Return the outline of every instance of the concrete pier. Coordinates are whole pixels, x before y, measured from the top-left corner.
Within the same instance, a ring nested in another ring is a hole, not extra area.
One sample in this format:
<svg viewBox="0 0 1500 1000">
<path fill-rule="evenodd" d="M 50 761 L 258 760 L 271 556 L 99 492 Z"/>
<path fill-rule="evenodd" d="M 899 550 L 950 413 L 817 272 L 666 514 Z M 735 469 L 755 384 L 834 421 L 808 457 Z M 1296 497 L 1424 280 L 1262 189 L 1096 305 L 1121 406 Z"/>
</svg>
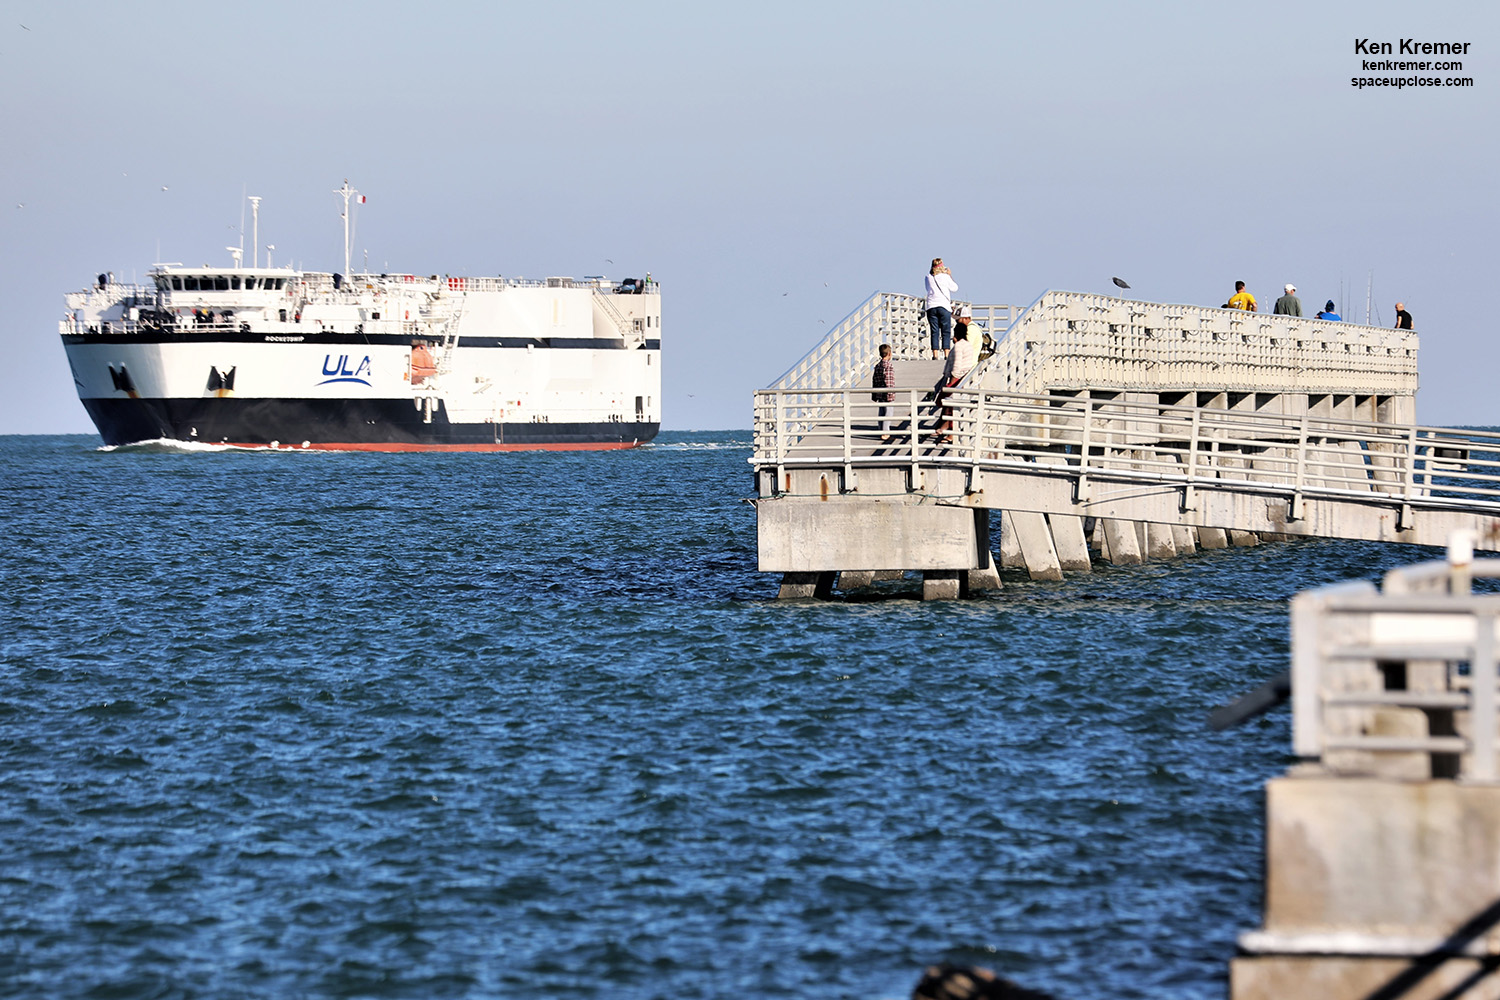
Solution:
<svg viewBox="0 0 1500 1000">
<path fill-rule="evenodd" d="M 1049 291 L 1030 308 L 974 305 L 976 323 L 999 343 L 940 404 L 930 398 L 938 367 L 928 357 L 921 300 L 882 292 L 871 298 L 755 401 L 755 456 L 760 566 L 771 573 L 906 571 L 935 574 L 927 593 L 947 593 L 949 572 L 961 572 L 960 592 L 995 580 L 982 513 L 1000 511 L 1000 565 L 1046 581 L 1089 568 L 1081 523 L 1097 523 L 1099 555 L 1117 566 L 1276 538 L 1340 537 L 1441 545 L 1453 530 L 1472 530 L 1481 549 L 1500 549 L 1500 463 L 1481 457 L 1500 449 L 1500 435 L 1419 427 L 1414 422 L 1417 337 L 1402 331 Z M 894 349 L 898 385 L 874 391 L 868 377 L 881 342 Z M 954 419 L 947 440 L 933 439 L 942 406 Z M 785 592 L 802 597 L 810 584 L 799 577 Z"/>
<path fill-rule="evenodd" d="M 1470 596 L 1470 579 L 1500 576 L 1500 560 L 1470 561 L 1470 538 L 1450 549 L 1450 560 L 1391 571 L 1381 594 L 1362 580 L 1300 594 L 1293 602 L 1292 692 L 1294 749 L 1304 762 L 1266 786 L 1266 898 L 1261 928 L 1240 935 L 1240 955 L 1230 962 L 1230 1000 L 1368 1000 L 1372 998 L 1490 998 L 1500 996 L 1500 696 L 1496 653 L 1500 646 L 1500 598 Z"/>
</svg>

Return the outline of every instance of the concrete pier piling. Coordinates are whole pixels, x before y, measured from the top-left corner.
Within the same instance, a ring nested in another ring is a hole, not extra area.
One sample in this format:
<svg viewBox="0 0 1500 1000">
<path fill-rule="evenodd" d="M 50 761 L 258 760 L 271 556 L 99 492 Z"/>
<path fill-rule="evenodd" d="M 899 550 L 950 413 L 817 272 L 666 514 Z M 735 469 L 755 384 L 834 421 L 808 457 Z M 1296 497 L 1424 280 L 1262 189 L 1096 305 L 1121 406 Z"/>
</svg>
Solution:
<svg viewBox="0 0 1500 1000">
<path fill-rule="evenodd" d="M 1104 540 L 1103 552 L 1106 559 L 1113 565 L 1138 565 L 1144 561 L 1141 547 L 1140 536 L 1135 523 L 1107 518 L 1101 520 Z"/>
<path fill-rule="evenodd" d="M 1068 573 L 1091 573 L 1092 566 L 1087 537 L 1085 537 L 1082 518 L 1074 515 L 1054 514 L 1047 516 L 1048 525 L 1051 530 L 1056 553 L 1062 570 Z"/>
<path fill-rule="evenodd" d="M 1063 573 L 1052 535 L 1044 515 L 1035 512 L 1011 512 L 1011 522 L 1015 527 L 1024 565 L 1031 579 L 1059 581 L 1063 579 Z"/>
</svg>

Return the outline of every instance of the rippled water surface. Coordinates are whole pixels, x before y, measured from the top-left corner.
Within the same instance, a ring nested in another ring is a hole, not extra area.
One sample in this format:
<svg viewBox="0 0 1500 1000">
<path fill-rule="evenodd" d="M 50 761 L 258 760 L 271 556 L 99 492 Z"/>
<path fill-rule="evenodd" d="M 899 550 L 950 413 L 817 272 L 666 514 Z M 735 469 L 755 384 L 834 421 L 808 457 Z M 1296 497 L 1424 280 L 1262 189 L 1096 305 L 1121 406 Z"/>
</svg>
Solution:
<svg viewBox="0 0 1500 1000">
<path fill-rule="evenodd" d="M 1260 923 L 1261 784 L 1289 763 L 1285 710 L 1222 735 L 1205 729 L 1208 710 L 1286 667 L 1287 598 L 1298 590 L 1431 556 L 1426 550 L 1328 541 L 1270 545 L 1036 584 L 1007 571 L 1005 591 L 976 601 L 921 604 L 916 580 L 890 585 L 877 600 L 776 604 L 776 578 L 756 572 L 748 433 L 664 434 L 654 446 L 622 453 L 405 456 L 101 449 L 93 437 L 0 437 L 0 993 L 24 997 L 906 997 L 927 961 L 979 962 L 1059 997 L 1219 998 L 1236 934 Z"/>
</svg>

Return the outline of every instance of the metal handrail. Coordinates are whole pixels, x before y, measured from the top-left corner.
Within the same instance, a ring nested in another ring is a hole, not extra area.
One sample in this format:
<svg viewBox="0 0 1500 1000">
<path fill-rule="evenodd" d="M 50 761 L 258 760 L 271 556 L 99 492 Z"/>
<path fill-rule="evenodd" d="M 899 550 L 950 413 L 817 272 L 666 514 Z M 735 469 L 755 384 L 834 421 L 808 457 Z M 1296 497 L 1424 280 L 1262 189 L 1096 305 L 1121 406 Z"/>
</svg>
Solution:
<svg viewBox="0 0 1500 1000">
<path fill-rule="evenodd" d="M 892 347 L 894 361 L 919 360 L 929 357 L 929 335 L 925 315 L 925 299 L 919 296 L 877 291 L 836 324 L 826 335 L 772 384 L 773 389 L 815 388 L 851 385 L 861 380 L 877 358 L 880 345 L 888 342 Z M 969 307 L 973 314 L 973 324 L 999 341 L 1022 311 L 1016 307 L 1004 304 L 978 304 L 955 302 Z"/>
<path fill-rule="evenodd" d="M 1416 391 L 1418 338 L 1412 331 L 1180 304 L 1152 303 L 1087 293 L 1052 290 L 1044 293 L 1012 324 L 1004 344 L 968 376 L 963 385 L 1024 392 L 1058 388 L 1191 389 L 1214 386 L 1229 390 L 1375 393 L 1410 393 Z"/>
<path fill-rule="evenodd" d="M 868 386 L 817 391 L 763 390 L 755 394 L 754 453 L 749 461 L 756 466 L 884 465 L 919 460 L 924 464 L 1026 469 L 1029 473 L 1077 477 L 1081 484 L 1102 476 L 1196 487 L 1225 487 L 1292 496 L 1295 510 L 1305 496 L 1357 497 L 1397 507 L 1419 502 L 1429 507 L 1474 506 L 1500 514 L 1500 434 L 1305 415 L 1264 414 L 1184 405 L 1098 399 L 1068 394 L 1032 394 L 956 388 L 943 396 L 954 420 L 953 443 L 941 446 L 924 437 L 940 417 L 922 390 L 890 390 L 907 426 L 894 442 L 880 441 L 878 406 Z"/>
<path fill-rule="evenodd" d="M 1384 594 L 1367 581 L 1351 581 L 1305 592 L 1292 599 L 1292 659 L 1293 747 L 1298 756 L 1319 761 L 1329 772 L 1341 774 L 1401 773 L 1407 776 L 1444 777 L 1485 784 L 1500 783 L 1500 763 L 1497 759 L 1497 651 L 1500 647 L 1500 595 L 1471 596 L 1468 585 L 1473 578 L 1500 578 L 1500 559 L 1472 560 L 1471 539 L 1457 539 L 1448 562 L 1425 563 L 1387 573 Z M 1398 663 L 1405 681 L 1392 688 L 1385 680 Z M 1447 720 L 1434 728 L 1435 711 Z M 1391 735 L 1392 723 L 1405 733 Z M 1414 766 L 1412 754 L 1426 757 Z"/>
</svg>

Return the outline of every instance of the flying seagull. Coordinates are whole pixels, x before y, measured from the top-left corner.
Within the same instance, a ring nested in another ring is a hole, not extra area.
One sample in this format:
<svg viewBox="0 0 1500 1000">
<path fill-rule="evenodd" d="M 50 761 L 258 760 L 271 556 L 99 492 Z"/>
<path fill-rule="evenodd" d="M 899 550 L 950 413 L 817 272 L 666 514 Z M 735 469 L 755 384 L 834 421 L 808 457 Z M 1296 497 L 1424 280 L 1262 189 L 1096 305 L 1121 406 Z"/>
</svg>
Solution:
<svg viewBox="0 0 1500 1000">
<path fill-rule="evenodd" d="M 1129 284 L 1119 277 L 1113 277 L 1112 280 L 1116 286 L 1127 289 L 1131 287 Z"/>
</svg>

